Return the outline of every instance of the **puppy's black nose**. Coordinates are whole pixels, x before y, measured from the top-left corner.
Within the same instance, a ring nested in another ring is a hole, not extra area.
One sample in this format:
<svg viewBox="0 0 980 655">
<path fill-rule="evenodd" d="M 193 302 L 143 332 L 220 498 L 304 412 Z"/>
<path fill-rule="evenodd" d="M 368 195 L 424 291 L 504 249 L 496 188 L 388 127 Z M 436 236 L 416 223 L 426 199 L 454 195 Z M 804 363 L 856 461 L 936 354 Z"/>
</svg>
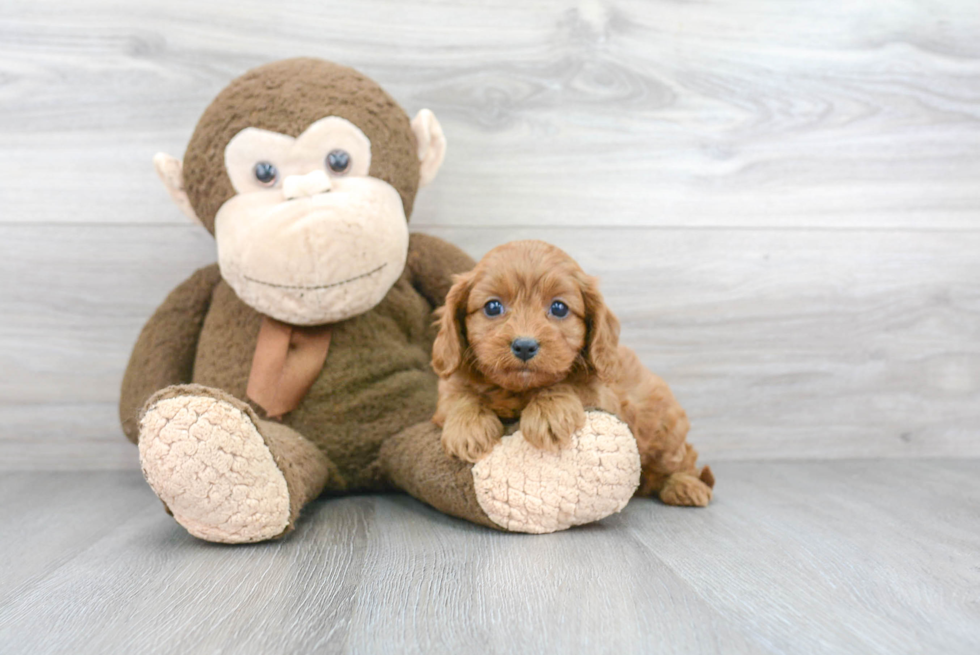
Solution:
<svg viewBox="0 0 980 655">
<path fill-rule="evenodd" d="M 525 362 L 533 358 L 537 353 L 539 349 L 539 342 L 535 339 L 524 337 L 520 337 L 512 341 L 511 348 L 514 355 L 518 358 Z"/>
</svg>

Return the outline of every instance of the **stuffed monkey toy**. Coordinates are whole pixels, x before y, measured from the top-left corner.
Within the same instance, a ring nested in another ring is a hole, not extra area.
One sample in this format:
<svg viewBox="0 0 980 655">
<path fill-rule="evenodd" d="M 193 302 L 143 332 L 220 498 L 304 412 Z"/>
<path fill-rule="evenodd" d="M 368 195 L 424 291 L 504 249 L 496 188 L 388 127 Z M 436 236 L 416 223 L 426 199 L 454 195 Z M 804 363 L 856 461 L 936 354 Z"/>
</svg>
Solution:
<svg viewBox="0 0 980 655">
<path fill-rule="evenodd" d="M 474 262 L 459 249 L 437 238 L 407 232 L 416 190 L 434 179 L 445 155 L 445 138 L 433 113 L 423 109 L 413 119 L 377 84 L 350 68 L 315 59 L 293 59 L 262 66 L 231 82 L 203 112 L 182 161 L 159 153 L 154 166 L 177 205 L 215 237 L 218 262 L 196 272 L 169 295 L 142 329 L 124 376 L 119 410 L 124 433 L 137 446 L 145 479 L 179 524 L 195 537 L 214 542 L 241 543 L 280 538 L 293 528 L 305 503 L 325 493 L 401 490 L 448 514 L 497 529 L 541 533 L 595 521 L 623 508 L 640 480 L 636 442 L 623 423 L 609 414 L 593 412 L 570 446 L 557 455 L 534 450 L 516 434 L 503 439 L 488 457 L 474 465 L 447 456 L 433 422 L 438 383 L 430 362 L 434 335 L 432 311 L 443 303 L 453 275 L 469 270 Z"/>
</svg>

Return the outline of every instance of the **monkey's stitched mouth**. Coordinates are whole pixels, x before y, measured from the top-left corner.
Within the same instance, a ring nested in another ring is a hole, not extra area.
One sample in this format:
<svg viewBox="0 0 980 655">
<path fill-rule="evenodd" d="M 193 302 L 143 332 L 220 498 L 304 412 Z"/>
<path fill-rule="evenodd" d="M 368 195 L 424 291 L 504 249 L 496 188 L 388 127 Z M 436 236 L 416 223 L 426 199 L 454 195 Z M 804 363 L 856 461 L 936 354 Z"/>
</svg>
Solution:
<svg viewBox="0 0 980 655">
<path fill-rule="evenodd" d="M 342 281 L 329 284 L 308 286 L 302 285 L 288 285 L 272 283 L 260 280 L 244 275 L 243 276 L 247 281 L 271 287 L 285 289 L 320 290 L 327 289 L 343 285 L 372 275 L 379 272 L 387 266 L 387 262 L 368 272 L 367 272 Z"/>
</svg>

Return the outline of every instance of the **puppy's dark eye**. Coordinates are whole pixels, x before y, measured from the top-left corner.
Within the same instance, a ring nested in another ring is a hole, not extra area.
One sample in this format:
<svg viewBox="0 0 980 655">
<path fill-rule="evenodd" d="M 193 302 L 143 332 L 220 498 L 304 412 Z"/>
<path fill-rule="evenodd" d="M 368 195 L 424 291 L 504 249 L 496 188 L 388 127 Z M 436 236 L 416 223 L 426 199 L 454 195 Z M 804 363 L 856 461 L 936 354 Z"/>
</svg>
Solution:
<svg viewBox="0 0 980 655">
<path fill-rule="evenodd" d="M 498 300 L 489 300 L 484 306 L 484 314 L 489 317 L 494 317 L 502 315 L 504 312 L 504 305 Z"/>
<path fill-rule="evenodd" d="M 253 171 L 256 179 L 264 185 L 271 185 L 277 180 L 278 172 L 275 166 L 269 162 L 264 161 L 255 164 Z"/>
<path fill-rule="evenodd" d="M 551 304 L 549 313 L 553 316 L 557 318 L 563 318 L 567 316 L 569 311 L 568 306 L 564 303 L 560 301 L 555 301 Z"/>
<path fill-rule="evenodd" d="M 341 149 L 334 149 L 326 156 L 326 162 L 329 169 L 336 174 L 343 174 L 349 170 L 351 163 L 351 159 L 349 153 Z"/>
</svg>

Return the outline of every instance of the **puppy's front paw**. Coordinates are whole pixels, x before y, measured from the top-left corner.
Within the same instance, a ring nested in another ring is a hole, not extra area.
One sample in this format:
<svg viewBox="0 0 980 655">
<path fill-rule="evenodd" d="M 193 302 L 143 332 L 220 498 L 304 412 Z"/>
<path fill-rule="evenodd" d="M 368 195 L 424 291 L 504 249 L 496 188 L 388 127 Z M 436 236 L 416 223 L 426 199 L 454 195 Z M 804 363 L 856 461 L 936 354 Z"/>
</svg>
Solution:
<svg viewBox="0 0 980 655">
<path fill-rule="evenodd" d="M 499 441 L 504 431 L 501 421 L 494 413 L 487 411 L 451 414 L 447 416 L 442 435 L 442 443 L 445 450 L 449 455 L 471 463 L 475 463 L 490 453 L 493 448 Z"/>
<path fill-rule="evenodd" d="M 533 446 L 540 449 L 556 452 L 570 443 L 572 434 L 584 425 L 586 418 L 584 408 L 576 395 L 556 397 L 541 397 L 534 400 L 523 410 L 520 421 L 520 430 L 525 439 Z"/>
</svg>

